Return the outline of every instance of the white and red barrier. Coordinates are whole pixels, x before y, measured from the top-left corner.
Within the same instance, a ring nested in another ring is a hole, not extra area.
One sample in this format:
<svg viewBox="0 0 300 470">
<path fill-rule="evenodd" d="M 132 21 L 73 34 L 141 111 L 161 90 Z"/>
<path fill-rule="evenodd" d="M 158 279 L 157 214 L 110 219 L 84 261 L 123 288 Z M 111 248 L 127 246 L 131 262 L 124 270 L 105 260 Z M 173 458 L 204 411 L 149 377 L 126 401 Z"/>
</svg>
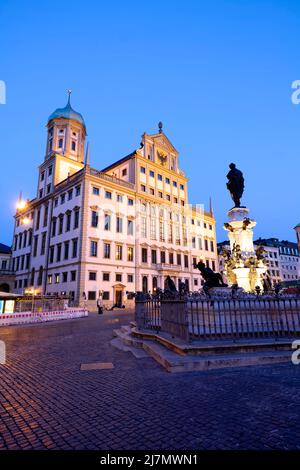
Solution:
<svg viewBox="0 0 300 470">
<path fill-rule="evenodd" d="M 88 310 L 81 308 L 71 308 L 65 310 L 57 311 L 27 312 L 18 313 L 4 314 L 0 315 L 0 326 L 4 326 L 22 324 L 37 323 L 41 323 L 50 321 L 70 319 L 84 317 L 88 316 Z"/>
</svg>

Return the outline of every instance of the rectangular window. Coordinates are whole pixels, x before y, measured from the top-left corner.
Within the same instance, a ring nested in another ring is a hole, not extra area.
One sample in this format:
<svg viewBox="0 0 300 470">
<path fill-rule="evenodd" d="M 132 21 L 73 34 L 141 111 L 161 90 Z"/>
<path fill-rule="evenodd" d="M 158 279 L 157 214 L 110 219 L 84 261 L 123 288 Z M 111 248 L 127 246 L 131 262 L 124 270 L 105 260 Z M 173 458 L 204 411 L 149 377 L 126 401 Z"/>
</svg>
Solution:
<svg viewBox="0 0 300 470">
<path fill-rule="evenodd" d="M 117 216 L 116 221 L 116 232 L 118 233 L 122 233 L 123 229 L 123 221 L 122 217 Z"/>
<path fill-rule="evenodd" d="M 189 266 L 188 255 L 184 255 L 184 266 L 185 268 L 189 268 Z"/>
<path fill-rule="evenodd" d="M 57 220 L 55 216 L 52 220 L 52 234 L 51 234 L 53 238 L 56 234 L 56 224 Z"/>
<path fill-rule="evenodd" d="M 110 273 L 105 272 L 104 274 L 103 272 L 103 281 L 110 281 Z"/>
<path fill-rule="evenodd" d="M 68 200 L 70 201 L 72 199 L 73 195 L 73 189 L 70 189 L 68 192 Z"/>
<path fill-rule="evenodd" d="M 111 227 L 111 218 L 110 214 L 108 214 L 106 213 L 104 217 L 104 230 L 106 231 L 110 231 Z"/>
<path fill-rule="evenodd" d="M 181 266 L 181 254 L 177 254 L 177 265 L 180 266 Z"/>
<path fill-rule="evenodd" d="M 74 215 L 74 229 L 77 229 L 79 226 L 79 210 L 75 210 Z"/>
<path fill-rule="evenodd" d="M 96 299 L 96 291 L 88 291 L 88 300 L 93 301 L 97 300 Z"/>
<path fill-rule="evenodd" d="M 96 211 L 92 211 L 91 224 L 92 227 L 97 228 L 98 226 L 98 212 Z"/>
<path fill-rule="evenodd" d="M 214 251 L 214 242 L 212 241 L 210 241 L 210 249 L 213 253 Z"/>
<path fill-rule="evenodd" d="M 36 222 L 35 229 L 38 230 L 39 230 L 40 222 L 40 208 L 37 212 Z"/>
<path fill-rule="evenodd" d="M 99 188 L 95 187 L 93 187 L 92 191 L 93 195 L 99 196 L 100 191 Z"/>
<path fill-rule="evenodd" d="M 77 256 L 78 244 L 78 240 L 77 238 L 72 240 L 72 258 L 76 258 Z"/>
<path fill-rule="evenodd" d="M 117 197 L 117 202 L 122 203 L 123 201 L 123 196 L 118 194 Z"/>
<path fill-rule="evenodd" d="M 192 248 L 196 248 L 196 238 L 194 237 L 192 237 Z"/>
<path fill-rule="evenodd" d="M 60 198 L 60 204 L 64 204 L 65 202 L 65 193 L 61 195 Z"/>
<path fill-rule="evenodd" d="M 161 174 L 158 174 L 157 177 L 158 181 L 162 181 L 163 178 Z"/>
<path fill-rule="evenodd" d="M 37 256 L 38 240 L 38 235 L 35 235 L 34 238 L 33 254 L 33 256 Z"/>
<path fill-rule="evenodd" d="M 112 193 L 109 191 L 105 191 L 105 198 L 108 199 L 112 199 Z"/>
<path fill-rule="evenodd" d="M 111 255 L 111 245 L 108 243 L 104 243 L 104 258 L 106 259 L 110 259 Z"/>
<path fill-rule="evenodd" d="M 156 264 L 157 262 L 157 251 L 155 250 L 151 250 L 151 260 L 152 264 Z"/>
<path fill-rule="evenodd" d="M 62 246 L 63 245 L 59 244 L 57 246 L 57 252 L 56 261 L 59 262 L 61 261 L 61 250 Z"/>
<path fill-rule="evenodd" d="M 141 190 L 142 192 L 146 192 L 146 186 L 142 184 L 141 186 Z"/>
<path fill-rule="evenodd" d="M 127 225 L 127 234 L 129 235 L 133 235 L 133 220 L 129 219 L 128 218 Z"/>
<path fill-rule="evenodd" d="M 71 212 L 69 212 L 71 211 L 67 212 L 66 217 L 66 230 L 67 232 L 70 231 L 71 227 Z"/>
<path fill-rule="evenodd" d="M 69 257 L 69 241 L 66 241 L 64 244 L 64 258 L 66 261 Z"/>
<path fill-rule="evenodd" d="M 49 251 L 49 262 L 50 264 L 54 262 L 54 246 L 50 246 Z"/>
<path fill-rule="evenodd" d="M 166 255 L 165 251 L 161 251 L 160 254 L 160 260 L 162 264 L 166 263 Z"/>
<path fill-rule="evenodd" d="M 205 250 L 208 251 L 208 240 L 206 239 L 204 240 L 205 246 Z"/>
<path fill-rule="evenodd" d="M 76 271 L 71 271 L 71 280 L 72 282 L 76 281 Z"/>
<path fill-rule="evenodd" d="M 172 265 L 174 264 L 174 254 L 173 253 L 169 253 L 169 264 Z"/>
<path fill-rule="evenodd" d="M 116 245 L 116 260 L 122 260 L 122 245 Z"/>
<path fill-rule="evenodd" d="M 97 253 L 98 245 L 97 241 L 92 240 L 90 243 L 90 256 L 95 257 L 97 257 Z"/>
<path fill-rule="evenodd" d="M 96 281 L 97 277 L 97 273 L 95 272 L 89 272 L 89 280 L 94 281 Z"/>
<path fill-rule="evenodd" d="M 146 172 L 146 168 L 142 166 L 140 168 L 140 172 L 143 174 L 147 173 Z"/>
<path fill-rule="evenodd" d="M 170 179 L 166 177 L 165 180 L 166 184 L 170 184 Z"/>
<path fill-rule="evenodd" d="M 142 252 L 141 253 L 142 257 L 142 261 L 143 263 L 147 263 L 147 258 L 148 254 L 147 252 L 147 248 L 142 248 Z"/>
<path fill-rule="evenodd" d="M 48 169 L 48 176 L 51 176 L 52 174 L 53 167 L 51 165 Z"/>
<path fill-rule="evenodd" d="M 128 199 L 128 204 L 129 206 L 133 206 L 134 204 L 134 203 L 133 199 L 129 198 Z"/>
<path fill-rule="evenodd" d="M 81 186 L 79 185 L 80 186 L 76 186 L 75 191 L 75 195 L 76 197 L 80 195 Z"/>
<path fill-rule="evenodd" d="M 103 294 L 103 298 L 102 296 L 103 300 L 109 300 L 110 298 L 110 292 L 108 291 L 104 291 Z"/>
<path fill-rule="evenodd" d="M 59 273 L 56 273 L 55 276 L 55 283 L 58 284 L 59 283 L 59 279 L 60 277 Z"/>
<path fill-rule="evenodd" d="M 122 171 L 122 176 L 126 176 L 127 174 L 127 168 L 124 168 Z"/>
<path fill-rule="evenodd" d="M 65 283 L 67 282 L 68 278 L 68 272 L 63 272 L 62 275 L 62 282 Z"/>
<path fill-rule="evenodd" d="M 133 247 L 128 247 L 127 250 L 127 260 L 131 262 L 133 261 Z"/>
<path fill-rule="evenodd" d="M 154 178 L 155 176 L 155 175 L 154 171 L 150 170 L 149 175 L 150 177 Z"/>
<path fill-rule="evenodd" d="M 47 283 L 50 284 L 52 284 L 52 275 L 48 275 L 47 279 Z"/>
<path fill-rule="evenodd" d="M 133 283 L 134 279 L 132 274 L 128 274 L 127 277 L 127 282 L 129 283 Z"/>
<path fill-rule="evenodd" d="M 122 274 L 118 274 L 117 272 L 116 277 L 116 282 L 122 282 Z"/>
<path fill-rule="evenodd" d="M 141 236 L 145 238 L 147 237 L 147 223 L 146 218 L 147 217 L 143 216 L 141 218 Z"/>
<path fill-rule="evenodd" d="M 63 230 L 63 226 L 64 216 L 62 215 L 59 216 L 59 221 L 58 234 L 62 234 Z"/>
</svg>

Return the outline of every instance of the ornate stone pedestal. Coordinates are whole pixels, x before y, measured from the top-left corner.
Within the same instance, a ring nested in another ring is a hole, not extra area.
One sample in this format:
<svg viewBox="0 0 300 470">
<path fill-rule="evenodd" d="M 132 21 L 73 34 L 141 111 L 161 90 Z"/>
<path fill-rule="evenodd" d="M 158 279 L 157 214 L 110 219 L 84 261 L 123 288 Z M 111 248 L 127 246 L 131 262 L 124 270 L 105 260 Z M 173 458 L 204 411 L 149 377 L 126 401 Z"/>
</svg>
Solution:
<svg viewBox="0 0 300 470">
<path fill-rule="evenodd" d="M 230 244 L 230 252 L 224 253 L 226 274 L 228 281 L 232 284 L 236 283 L 247 292 L 254 291 L 256 286 L 263 288 L 262 282 L 263 276 L 267 269 L 264 264 L 263 259 L 260 259 L 254 249 L 253 240 L 253 228 L 256 224 L 255 220 L 249 218 L 249 209 L 245 207 L 234 207 L 228 211 L 228 215 L 229 221 L 224 224 L 224 229 L 228 231 L 228 236 Z"/>
</svg>

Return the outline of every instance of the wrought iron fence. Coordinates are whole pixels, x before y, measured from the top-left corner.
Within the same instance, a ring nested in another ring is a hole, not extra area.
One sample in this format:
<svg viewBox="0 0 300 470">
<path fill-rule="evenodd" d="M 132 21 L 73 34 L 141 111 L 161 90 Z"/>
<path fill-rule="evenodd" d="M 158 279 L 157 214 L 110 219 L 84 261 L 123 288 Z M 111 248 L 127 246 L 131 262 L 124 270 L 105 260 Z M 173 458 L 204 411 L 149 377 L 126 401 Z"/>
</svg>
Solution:
<svg viewBox="0 0 300 470">
<path fill-rule="evenodd" d="M 138 328 L 142 329 L 159 330 L 184 339 L 233 339 L 246 338 L 289 337 L 300 336 L 300 298 L 285 298 L 279 297 L 274 299 L 259 297 L 258 298 L 217 300 L 205 299 L 190 299 L 185 301 L 171 300 L 167 301 L 151 300 L 136 302 L 136 319 Z"/>
<path fill-rule="evenodd" d="M 136 323 L 138 328 L 142 330 L 146 329 L 159 331 L 161 327 L 161 304 L 160 300 L 156 299 L 149 299 L 141 301 L 136 301 L 135 317 Z"/>
</svg>

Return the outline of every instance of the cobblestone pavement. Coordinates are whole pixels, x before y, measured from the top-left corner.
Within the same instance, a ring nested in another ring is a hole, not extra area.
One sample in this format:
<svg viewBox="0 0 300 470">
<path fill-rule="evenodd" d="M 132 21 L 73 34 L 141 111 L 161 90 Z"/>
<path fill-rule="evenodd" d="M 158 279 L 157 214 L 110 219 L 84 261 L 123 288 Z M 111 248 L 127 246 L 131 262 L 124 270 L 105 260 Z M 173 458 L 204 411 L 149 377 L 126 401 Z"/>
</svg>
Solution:
<svg viewBox="0 0 300 470">
<path fill-rule="evenodd" d="M 92 312 L 88 318 L 38 325 L 0 328 L 0 339 L 6 341 L 7 363 L 0 366 L 0 393 L 1 399 L 0 448 L 5 449 L 235 449 L 291 449 L 300 448 L 300 367 L 288 364 L 208 371 L 195 373 L 169 374 L 150 358 L 136 359 L 131 353 L 117 350 L 109 344 L 113 329 L 131 320 L 131 314 L 123 312 L 107 312 L 101 317 Z M 115 369 L 107 370 L 80 371 L 80 363 L 113 362 Z"/>
</svg>

